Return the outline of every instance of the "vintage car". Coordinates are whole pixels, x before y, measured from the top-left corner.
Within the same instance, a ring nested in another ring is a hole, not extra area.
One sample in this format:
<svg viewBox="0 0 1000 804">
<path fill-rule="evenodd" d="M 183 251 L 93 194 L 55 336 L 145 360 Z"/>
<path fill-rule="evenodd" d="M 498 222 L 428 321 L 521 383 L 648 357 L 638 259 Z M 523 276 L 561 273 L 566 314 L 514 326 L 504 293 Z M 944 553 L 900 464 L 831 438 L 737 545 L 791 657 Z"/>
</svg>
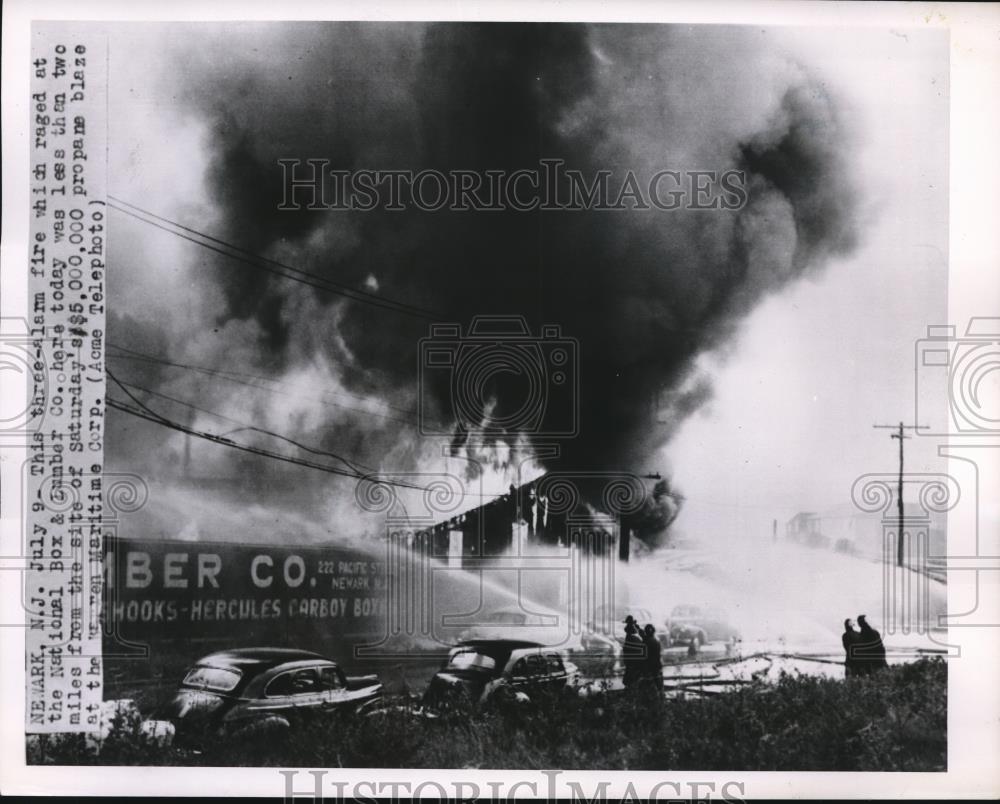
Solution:
<svg viewBox="0 0 1000 804">
<path fill-rule="evenodd" d="M 499 639 L 517 640 L 555 647 L 566 651 L 570 660 L 582 671 L 590 674 L 603 675 L 613 672 L 620 658 L 620 645 L 614 638 L 596 631 L 587 624 L 581 629 L 571 629 L 568 617 L 552 612 L 530 612 L 518 606 L 508 606 L 493 610 L 478 624 L 459 634 L 459 641 Z"/>
<path fill-rule="evenodd" d="M 684 605 L 674 606 L 666 625 L 672 642 L 688 644 L 692 642 L 699 646 L 712 642 L 727 642 L 740 639 L 739 629 L 735 627 L 721 609 L 713 608 L 702 609 L 699 605 Z"/>
<path fill-rule="evenodd" d="M 308 719 L 351 713 L 379 699 L 383 688 L 376 675 L 346 676 L 338 664 L 317 654 L 304 650 L 277 648 L 247 648 L 214 653 L 201 659 L 187 671 L 175 696 L 160 713 L 160 717 L 174 723 L 178 743 L 186 742 L 197 745 L 207 738 L 224 734 L 238 738 L 293 727 Z"/>
<path fill-rule="evenodd" d="M 421 700 L 420 713 L 426 717 L 436 717 L 450 710 L 464 710 L 492 703 L 529 704 L 532 695 L 575 691 L 579 683 L 579 671 L 562 650 L 529 641 L 508 639 L 477 639 L 463 642 L 451 649 L 442 669 L 432 678 Z"/>
</svg>

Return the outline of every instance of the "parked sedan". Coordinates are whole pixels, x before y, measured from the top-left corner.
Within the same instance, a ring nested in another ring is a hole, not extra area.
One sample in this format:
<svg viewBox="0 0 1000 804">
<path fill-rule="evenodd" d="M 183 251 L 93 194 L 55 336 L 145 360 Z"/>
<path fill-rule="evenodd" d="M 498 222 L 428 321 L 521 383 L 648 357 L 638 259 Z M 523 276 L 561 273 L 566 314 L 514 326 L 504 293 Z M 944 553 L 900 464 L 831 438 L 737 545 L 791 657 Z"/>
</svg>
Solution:
<svg viewBox="0 0 1000 804">
<path fill-rule="evenodd" d="M 174 724 L 179 742 L 199 743 L 207 737 L 222 735 L 240 737 L 271 730 L 285 730 L 312 718 L 352 712 L 382 696 L 382 686 L 375 675 L 346 676 L 338 664 L 317 654 L 303 650 L 272 648 L 252 648 L 219 652 L 203 657 L 185 674 L 177 693 L 161 715 Z"/>
<path fill-rule="evenodd" d="M 565 655 L 563 651 L 528 641 L 504 639 L 478 639 L 463 642 L 452 649 L 442 669 L 432 679 L 420 704 L 424 715 L 433 717 L 448 709 L 480 706 L 492 701 L 529 702 L 532 694 L 576 689 L 579 682 L 579 670 Z"/>
<path fill-rule="evenodd" d="M 518 606 L 509 606 L 492 610 L 480 624 L 468 629 L 460 635 L 459 641 L 482 640 L 509 640 L 557 647 L 566 651 L 569 659 L 585 673 L 596 675 L 606 675 L 614 671 L 620 656 L 620 645 L 613 637 L 597 632 L 590 623 L 581 629 L 570 629 L 568 616 L 554 612 L 530 612 Z"/>
</svg>

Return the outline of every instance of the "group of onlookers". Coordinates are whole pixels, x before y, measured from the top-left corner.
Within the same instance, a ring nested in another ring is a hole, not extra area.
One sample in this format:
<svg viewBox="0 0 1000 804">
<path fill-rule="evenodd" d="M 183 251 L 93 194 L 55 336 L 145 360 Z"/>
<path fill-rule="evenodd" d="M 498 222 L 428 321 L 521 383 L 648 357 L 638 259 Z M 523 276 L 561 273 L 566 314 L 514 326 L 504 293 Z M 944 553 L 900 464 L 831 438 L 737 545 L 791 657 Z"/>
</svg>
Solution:
<svg viewBox="0 0 1000 804">
<path fill-rule="evenodd" d="M 662 667 L 661 646 L 656 634 L 656 629 L 651 623 L 641 627 L 631 614 L 625 618 L 625 637 L 622 654 L 624 666 L 624 686 L 630 687 L 643 680 L 652 680 L 658 683 L 662 680 Z M 849 677 L 870 675 L 887 666 L 886 651 L 880 633 L 868 623 L 865 614 L 857 618 L 858 630 L 851 619 L 845 620 L 842 641 L 845 652 L 845 675 Z"/>
<path fill-rule="evenodd" d="M 845 652 L 845 675 L 849 677 L 870 675 L 887 666 L 885 646 L 878 631 L 869 625 L 864 614 L 856 618 L 860 630 L 855 630 L 853 621 L 847 618 L 844 622 L 844 630 L 842 641 Z"/>
<path fill-rule="evenodd" d="M 646 624 L 642 629 L 631 614 L 625 618 L 625 639 L 622 654 L 624 666 L 624 686 L 630 687 L 642 680 L 651 680 L 662 684 L 662 670 L 661 647 L 653 624 Z"/>
</svg>

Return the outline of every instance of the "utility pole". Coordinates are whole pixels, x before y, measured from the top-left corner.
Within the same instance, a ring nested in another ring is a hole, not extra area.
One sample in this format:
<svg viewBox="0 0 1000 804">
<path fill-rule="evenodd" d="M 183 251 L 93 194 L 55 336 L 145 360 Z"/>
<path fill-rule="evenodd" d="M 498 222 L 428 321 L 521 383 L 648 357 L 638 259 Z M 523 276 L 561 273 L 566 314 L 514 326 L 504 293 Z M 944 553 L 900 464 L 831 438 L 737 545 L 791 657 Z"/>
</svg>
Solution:
<svg viewBox="0 0 1000 804">
<path fill-rule="evenodd" d="M 898 425 L 872 425 L 876 429 L 888 429 L 898 431 L 890 434 L 890 438 L 899 439 L 899 471 L 897 501 L 898 511 L 897 558 L 897 566 L 903 566 L 904 560 L 904 538 L 903 534 L 904 516 L 903 490 L 904 454 L 903 440 L 911 437 L 904 434 L 904 430 L 913 430 L 930 429 L 926 426 L 914 425 L 905 425 L 901 420 Z"/>
</svg>

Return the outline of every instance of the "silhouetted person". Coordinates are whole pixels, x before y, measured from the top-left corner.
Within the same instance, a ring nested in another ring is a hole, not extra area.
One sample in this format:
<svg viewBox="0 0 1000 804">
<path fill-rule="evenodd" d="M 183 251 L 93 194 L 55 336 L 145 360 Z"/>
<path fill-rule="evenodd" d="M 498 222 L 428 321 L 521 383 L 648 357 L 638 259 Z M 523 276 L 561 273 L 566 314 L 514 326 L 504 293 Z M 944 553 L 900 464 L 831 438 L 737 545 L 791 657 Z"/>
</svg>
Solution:
<svg viewBox="0 0 1000 804">
<path fill-rule="evenodd" d="M 648 624 L 643 628 L 642 641 L 645 648 L 644 675 L 652 682 L 662 685 L 662 669 L 661 646 L 655 634 L 655 628 L 652 624 Z"/>
<path fill-rule="evenodd" d="M 856 654 L 856 648 L 859 643 L 860 634 L 855 630 L 852 620 L 846 619 L 844 622 L 844 632 L 842 636 L 842 642 L 845 653 L 845 677 L 849 677 L 860 675 L 858 671 L 858 658 Z"/>
<path fill-rule="evenodd" d="M 626 687 L 630 687 L 641 677 L 645 651 L 644 645 L 638 634 L 638 627 L 633 617 L 629 615 L 625 621 L 625 642 L 623 648 L 624 673 L 623 682 Z"/>
<path fill-rule="evenodd" d="M 697 645 L 696 638 L 692 637 L 689 642 L 687 653 L 688 657 L 696 657 L 698 654 L 698 649 Z"/>
<path fill-rule="evenodd" d="M 888 666 L 886 659 L 886 651 L 879 632 L 868 624 L 865 615 L 861 615 L 857 618 L 860 629 L 855 653 L 858 658 L 857 667 L 860 675 L 868 675 Z"/>
</svg>

